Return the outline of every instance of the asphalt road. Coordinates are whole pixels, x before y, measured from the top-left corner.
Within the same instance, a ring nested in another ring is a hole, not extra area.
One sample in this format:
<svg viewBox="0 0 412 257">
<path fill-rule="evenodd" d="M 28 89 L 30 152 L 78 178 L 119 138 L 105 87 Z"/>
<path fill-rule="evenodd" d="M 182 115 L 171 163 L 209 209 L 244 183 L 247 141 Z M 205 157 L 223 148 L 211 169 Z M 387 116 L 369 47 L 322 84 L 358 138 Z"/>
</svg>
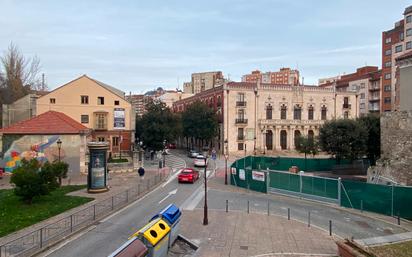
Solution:
<svg viewBox="0 0 412 257">
<path fill-rule="evenodd" d="M 182 161 L 186 162 L 188 167 L 192 166 L 193 160 L 185 156 L 180 152 L 174 151 L 175 156 L 169 156 L 166 161 L 171 165 L 176 167 L 174 173 L 164 185 L 158 188 L 145 197 L 103 220 L 97 225 L 52 249 L 40 256 L 67 257 L 76 256 L 99 257 L 108 255 L 125 242 L 129 236 L 145 225 L 151 217 L 171 203 L 175 204 L 185 210 L 192 210 L 196 208 L 203 208 L 204 189 L 203 184 L 203 179 L 199 179 L 195 184 L 178 184 L 176 177 L 178 169 L 182 167 Z M 308 221 L 308 212 L 311 211 L 311 224 L 327 230 L 329 229 L 329 219 L 333 222 L 333 233 L 343 237 L 353 237 L 357 239 L 405 232 L 405 230 L 395 225 L 358 214 L 356 214 L 330 207 L 324 204 L 275 195 L 269 195 L 253 192 L 232 192 L 214 189 L 209 189 L 208 194 L 208 204 L 210 209 L 225 211 L 225 201 L 229 200 L 229 210 L 247 211 L 247 201 L 249 200 L 251 212 L 261 212 L 267 214 L 268 200 L 271 214 L 287 217 L 287 209 L 291 208 L 291 218 L 304 222 Z M 212 174 L 211 170 L 215 168 L 224 167 L 224 161 L 211 161 L 208 174 Z"/>
<path fill-rule="evenodd" d="M 193 194 L 196 190 L 199 192 L 202 186 L 202 179 L 200 179 L 194 184 L 187 184 L 179 185 L 176 176 L 178 171 L 177 169 L 167 182 L 143 198 L 111 216 L 103 220 L 97 225 L 91 228 L 70 241 L 66 241 L 47 252 L 42 254 L 41 256 L 69 257 L 76 256 L 98 257 L 107 256 L 129 239 L 127 238 L 147 223 L 149 219 L 171 203 L 182 206 L 189 196 Z M 192 161 L 187 164 L 190 168 Z M 177 157 L 169 157 L 176 159 Z"/>
</svg>

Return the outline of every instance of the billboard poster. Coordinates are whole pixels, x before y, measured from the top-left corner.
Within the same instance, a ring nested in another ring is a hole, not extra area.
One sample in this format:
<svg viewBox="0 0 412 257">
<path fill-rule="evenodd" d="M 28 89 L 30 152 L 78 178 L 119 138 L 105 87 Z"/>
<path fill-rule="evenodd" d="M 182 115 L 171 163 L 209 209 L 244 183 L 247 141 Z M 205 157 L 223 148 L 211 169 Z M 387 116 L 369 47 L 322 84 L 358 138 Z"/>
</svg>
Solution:
<svg viewBox="0 0 412 257">
<path fill-rule="evenodd" d="M 258 181 L 263 181 L 264 183 L 265 179 L 265 173 L 260 171 L 252 171 L 252 179 Z"/>
<path fill-rule="evenodd" d="M 106 184 L 105 178 L 106 180 L 105 171 L 105 152 L 101 151 L 93 151 L 90 153 L 91 165 L 91 188 L 94 189 L 105 188 Z"/>
<path fill-rule="evenodd" d="M 239 169 L 239 179 L 241 180 L 245 180 L 245 170 L 243 169 Z"/>
<path fill-rule="evenodd" d="M 115 108 L 114 111 L 114 129 L 125 129 L 125 109 L 123 108 Z"/>
<path fill-rule="evenodd" d="M 231 168 L 231 173 L 232 175 L 236 175 L 236 168 L 234 167 Z"/>
</svg>

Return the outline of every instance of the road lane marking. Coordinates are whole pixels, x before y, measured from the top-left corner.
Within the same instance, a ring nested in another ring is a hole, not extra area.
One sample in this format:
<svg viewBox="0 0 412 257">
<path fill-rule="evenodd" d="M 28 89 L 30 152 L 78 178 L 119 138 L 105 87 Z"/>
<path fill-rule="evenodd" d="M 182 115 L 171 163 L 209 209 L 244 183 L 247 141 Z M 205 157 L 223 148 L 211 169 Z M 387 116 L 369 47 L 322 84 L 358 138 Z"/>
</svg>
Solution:
<svg viewBox="0 0 412 257">
<path fill-rule="evenodd" d="M 177 170 L 172 176 L 168 178 L 168 180 L 164 183 L 163 184 L 161 187 L 163 188 L 177 177 L 179 173 L 179 170 Z"/>
<path fill-rule="evenodd" d="M 167 196 L 166 194 L 166 198 L 165 196 L 163 199 L 159 201 L 159 204 L 166 200 L 168 198 L 172 195 L 176 194 L 177 192 L 177 187 L 176 189 L 169 192 Z"/>
</svg>

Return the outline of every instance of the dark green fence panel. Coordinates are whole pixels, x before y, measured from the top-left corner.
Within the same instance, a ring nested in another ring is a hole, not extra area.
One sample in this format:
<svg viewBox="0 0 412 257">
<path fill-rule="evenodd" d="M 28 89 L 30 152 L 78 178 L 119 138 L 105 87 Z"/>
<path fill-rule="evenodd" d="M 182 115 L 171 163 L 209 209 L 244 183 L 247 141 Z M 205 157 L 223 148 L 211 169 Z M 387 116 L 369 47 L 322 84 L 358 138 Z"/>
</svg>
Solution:
<svg viewBox="0 0 412 257">
<path fill-rule="evenodd" d="M 393 215 L 396 216 L 400 215 L 399 216 L 407 219 L 412 220 L 412 188 L 410 187 L 400 187 L 394 186 L 393 190 L 394 192 L 394 211 Z"/>
<path fill-rule="evenodd" d="M 341 202 L 342 206 L 352 208 L 358 209 L 362 209 L 368 211 L 379 213 L 387 215 L 391 215 L 392 209 L 392 190 L 391 186 L 379 185 L 371 184 L 362 182 L 352 181 L 342 181 L 342 198 Z"/>
<path fill-rule="evenodd" d="M 323 197 L 335 199 L 338 199 L 338 181 L 333 179 L 324 178 L 308 176 L 302 176 L 302 193 L 318 196 Z"/>
<path fill-rule="evenodd" d="M 291 191 L 298 192 L 300 192 L 300 180 L 299 175 L 285 173 L 279 172 L 270 172 L 270 184 L 269 186 L 274 188 Z"/>
</svg>

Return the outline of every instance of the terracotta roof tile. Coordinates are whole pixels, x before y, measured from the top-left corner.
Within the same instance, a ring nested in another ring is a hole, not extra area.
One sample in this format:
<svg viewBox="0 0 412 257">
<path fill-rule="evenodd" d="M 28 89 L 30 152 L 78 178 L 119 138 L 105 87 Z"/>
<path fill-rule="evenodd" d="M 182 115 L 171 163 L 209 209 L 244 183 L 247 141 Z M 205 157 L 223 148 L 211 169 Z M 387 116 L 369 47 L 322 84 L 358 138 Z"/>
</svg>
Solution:
<svg viewBox="0 0 412 257">
<path fill-rule="evenodd" d="M 39 115 L 30 119 L 16 123 L 6 128 L 0 129 L 0 133 L 7 134 L 79 134 L 88 130 L 89 129 L 68 116 L 63 113 L 58 112 L 54 111 L 49 111 Z"/>
</svg>

